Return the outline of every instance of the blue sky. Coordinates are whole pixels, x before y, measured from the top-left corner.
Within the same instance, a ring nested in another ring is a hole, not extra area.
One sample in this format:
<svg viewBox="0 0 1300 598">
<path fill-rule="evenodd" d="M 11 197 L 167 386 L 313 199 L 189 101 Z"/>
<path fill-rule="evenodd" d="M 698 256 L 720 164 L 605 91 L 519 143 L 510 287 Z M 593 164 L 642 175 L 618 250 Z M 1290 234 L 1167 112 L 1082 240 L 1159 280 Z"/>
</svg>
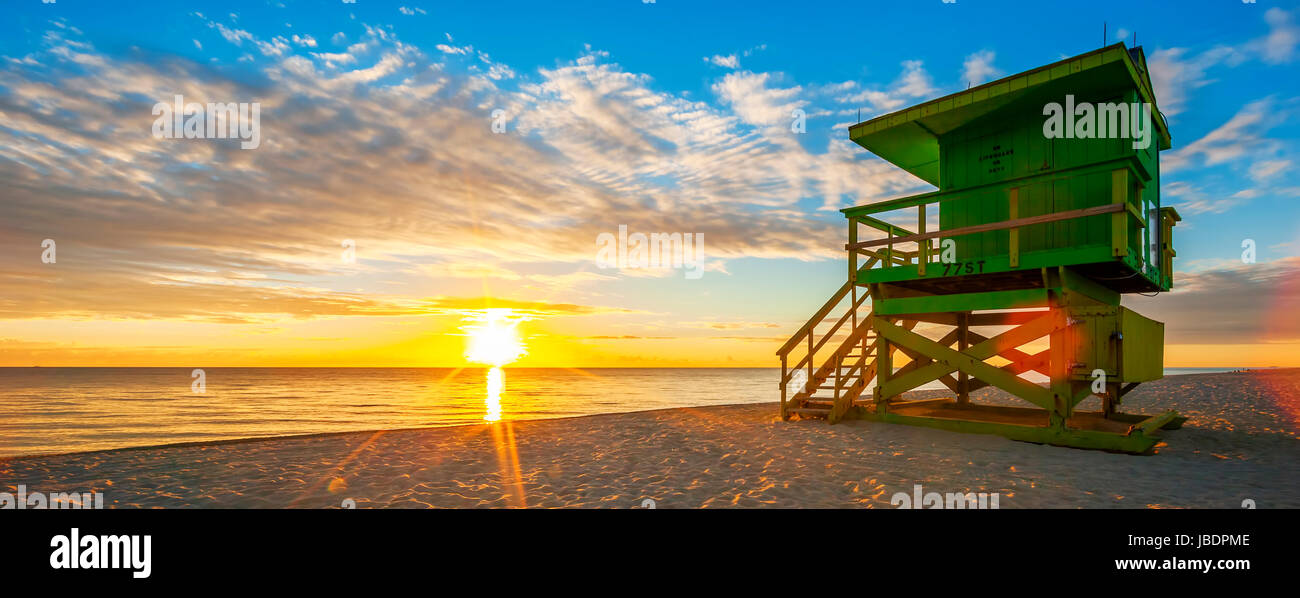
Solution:
<svg viewBox="0 0 1300 598">
<path fill-rule="evenodd" d="M 294 336 L 302 312 L 327 320 L 427 314 L 422 297 L 466 298 L 488 293 L 534 304 L 543 316 L 566 318 L 562 333 L 577 338 L 617 335 L 639 342 L 582 352 L 668 359 L 676 350 L 643 339 L 715 339 L 729 360 L 754 363 L 819 305 L 843 278 L 843 221 L 835 209 L 925 191 L 926 185 L 847 142 L 847 124 L 886 112 L 1136 36 L 1155 72 L 1158 103 L 1170 122 L 1175 148 L 1162 154 L 1164 198 L 1187 218 L 1177 232 L 1181 292 L 1142 310 L 1170 323 L 1174 342 L 1300 343 L 1300 327 L 1247 316 L 1214 330 L 1195 325 L 1219 303 L 1209 281 L 1240 286 L 1251 299 L 1234 310 L 1274 314 L 1300 299 L 1273 291 L 1300 269 L 1300 178 L 1295 173 L 1300 82 L 1297 72 L 1298 2 L 1036 2 L 957 0 L 833 3 L 623 1 L 452 3 L 414 2 L 12 2 L 0 30 L 2 104 L 0 172 L 24 193 L 4 206 L 15 246 L 49 232 L 53 197 L 83 211 L 80 225 L 60 221 L 102 266 L 85 272 L 139 300 L 130 307 L 90 296 L 53 303 L 21 299 L 5 314 L 15 338 L 36 344 L 68 341 L 35 321 L 78 313 L 225 323 Z M 262 101 L 269 146 L 250 157 L 203 147 L 135 143 L 151 117 L 138 109 L 169 98 L 171 90 L 227 101 Z M 713 268 L 702 281 L 599 271 L 589 261 L 591 238 L 620 224 L 707 234 Z M 284 311 L 255 311 L 238 298 L 221 307 L 185 310 L 187 297 L 211 294 L 207 286 L 283 295 Z M 365 239 L 359 265 L 342 273 L 314 261 L 311 236 Z M 484 135 L 492 108 L 510 112 L 509 139 Z M 210 229 L 181 252 L 177 235 L 157 232 L 166 226 Z M 787 134 L 791 108 L 808 113 L 807 135 Z M 156 224 L 147 230 L 90 221 L 89 215 Z M 155 300 L 159 271 L 171 285 L 198 285 Z M 1240 263 L 1242 239 L 1257 242 L 1259 264 Z M 178 330 L 149 340 L 167 346 L 192 333 Z M 356 205 L 364 215 L 326 216 Z M 80 159 L 77 171 L 50 167 Z"/>
</svg>

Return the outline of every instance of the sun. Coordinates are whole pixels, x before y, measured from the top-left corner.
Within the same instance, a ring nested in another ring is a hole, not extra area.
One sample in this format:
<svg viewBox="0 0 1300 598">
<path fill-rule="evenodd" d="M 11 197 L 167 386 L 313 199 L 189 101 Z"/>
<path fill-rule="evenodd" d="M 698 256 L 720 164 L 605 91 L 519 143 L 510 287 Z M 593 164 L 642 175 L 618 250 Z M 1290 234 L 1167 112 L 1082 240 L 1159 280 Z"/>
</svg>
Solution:
<svg viewBox="0 0 1300 598">
<path fill-rule="evenodd" d="M 518 324 L 525 319 L 508 308 L 491 308 L 470 313 L 465 318 L 473 322 L 463 327 L 468 336 L 469 341 L 465 357 L 470 362 L 500 367 L 512 362 L 525 355 L 526 351 L 517 331 Z"/>
</svg>

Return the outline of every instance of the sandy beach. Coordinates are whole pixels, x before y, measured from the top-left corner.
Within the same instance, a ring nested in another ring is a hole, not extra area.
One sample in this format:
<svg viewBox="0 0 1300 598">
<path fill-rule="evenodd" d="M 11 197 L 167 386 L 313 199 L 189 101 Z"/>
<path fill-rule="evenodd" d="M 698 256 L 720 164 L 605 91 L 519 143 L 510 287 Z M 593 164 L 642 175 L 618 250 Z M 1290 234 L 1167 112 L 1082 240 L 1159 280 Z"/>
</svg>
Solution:
<svg viewBox="0 0 1300 598">
<path fill-rule="evenodd" d="M 355 504 L 356 508 L 431 507 L 639 507 L 650 498 L 657 508 L 780 507 L 821 508 L 868 507 L 891 508 L 890 497 L 921 484 L 927 492 L 998 492 L 1001 508 L 1112 508 L 1179 507 L 1240 508 L 1244 499 L 1253 499 L 1259 508 L 1300 507 L 1300 369 L 1177 376 L 1143 386 L 1126 398 L 1126 411 L 1154 413 L 1173 407 L 1191 418 L 1181 430 L 1164 432 L 1168 441 L 1151 456 L 1134 456 L 1020 443 L 1000 438 L 856 421 L 831 426 L 820 420 L 780 422 L 774 403 L 684 408 L 539 421 L 235 441 L 0 460 L 0 491 L 16 492 L 21 483 L 30 492 L 102 492 L 107 508 L 331 508 Z M 1006 400 L 985 389 L 974 400 L 997 403 Z"/>
</svg>

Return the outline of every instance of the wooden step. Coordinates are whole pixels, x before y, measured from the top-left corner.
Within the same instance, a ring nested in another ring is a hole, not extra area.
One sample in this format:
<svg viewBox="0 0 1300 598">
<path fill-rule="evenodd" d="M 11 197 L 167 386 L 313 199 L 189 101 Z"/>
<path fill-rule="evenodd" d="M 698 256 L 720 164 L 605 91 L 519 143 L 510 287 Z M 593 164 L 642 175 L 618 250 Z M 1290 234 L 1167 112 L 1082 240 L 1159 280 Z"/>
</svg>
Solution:
<svg viewBox="0 0 1300 598">
<path fill-rule="evenodd" d="M 794 408 L 788 410 L 789 413 L 796 414 L 803 416 L 820 417 L 827 417 L 832 410 L 828 408 Z"/>
</svg>

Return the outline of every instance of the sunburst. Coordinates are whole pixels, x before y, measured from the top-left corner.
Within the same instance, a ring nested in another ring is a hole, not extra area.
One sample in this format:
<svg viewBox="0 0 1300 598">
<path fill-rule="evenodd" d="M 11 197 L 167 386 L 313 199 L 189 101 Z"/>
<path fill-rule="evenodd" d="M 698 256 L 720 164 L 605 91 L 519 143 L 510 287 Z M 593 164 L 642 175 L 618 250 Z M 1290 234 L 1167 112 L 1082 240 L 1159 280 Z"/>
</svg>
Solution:
<svg viewBox="0 0 1300 598">
<path fill-rule="evenodd" d="M 464 331 L 468 334 L 469 340 L 465 356 L 469 362 L 500 367 L 515 361 L 527 353 L 517 329 L 519 323 L 525 319 L 508 308 L 490 308 L 473 312 L 465 317 L 472 322 L 464 327 Z"/>
</svg>

